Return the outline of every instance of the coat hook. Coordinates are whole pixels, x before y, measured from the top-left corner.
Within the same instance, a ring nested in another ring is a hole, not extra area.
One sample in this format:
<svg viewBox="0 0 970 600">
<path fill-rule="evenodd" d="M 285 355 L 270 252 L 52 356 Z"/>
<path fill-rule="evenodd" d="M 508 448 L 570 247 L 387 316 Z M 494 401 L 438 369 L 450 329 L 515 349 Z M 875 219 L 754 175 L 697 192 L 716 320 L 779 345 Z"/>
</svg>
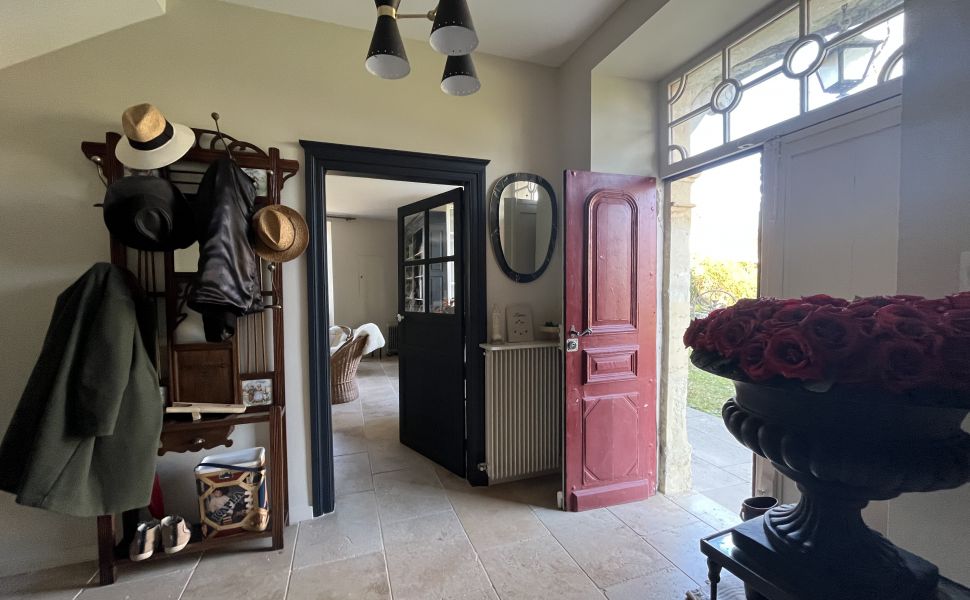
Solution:
<svg viewBox="0 0 970 600">
<path fill-rule="evenodd" d="M 212 112 L 210 117 L 214 120 L 217 133 L 221 141 L 222 141 L 231 160 L 234 160 L 229 144 L 226 140 L 221 131 L 219 124 L 220 115 L 216 112 Z"/>
<path fill-rule="evenodd" d="M 107 189 L 108 183 L 103 171 L 103 159 L 99 156 L 95 155 L 90 157 L 88 159 L 96 165 L 97 174 L 99 178 L 103 184 Z M 99 204 L 94 206 L 100 206 Z"/>
</svg>

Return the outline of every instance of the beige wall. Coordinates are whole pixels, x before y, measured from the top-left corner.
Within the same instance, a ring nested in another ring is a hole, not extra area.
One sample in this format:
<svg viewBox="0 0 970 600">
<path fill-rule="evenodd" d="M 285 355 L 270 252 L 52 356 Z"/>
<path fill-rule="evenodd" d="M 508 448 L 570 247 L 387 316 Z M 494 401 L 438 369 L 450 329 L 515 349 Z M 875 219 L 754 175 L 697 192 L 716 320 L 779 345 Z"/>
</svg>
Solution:
<svg viewBox="0 0 970 600">
<path fill-rule="evenodd" d="M 490 159 L 488 184 L 509 171 L 532 171 L 558 184 L 560 160 L 556 143 L 556 73 L 553 69 L 482 55 L 475 57 L 484 89 L 473 97 L 455 98 L 442 94 L 438 86 L 444 59 L 422 43 L 407 42 L 413 71 L 404 81 L 383 81 L 368 74 L 362 65 L 370 33 L 206 0 L 169 0 L 166 15 L 0 70 L 0 206 L 5 214 L 0 220 L 0 296 L 5 306 L 0 331 L 0 430 L 5 430 L 38 353 L 56 295 L 94 262 L 108 259 L 107 240 L 99 211 L 91 207 L 105 193 L 92 165 L 80 153 L 81 140 L 103 140 L 105 130 L 117 130 L 120 113 L 128 105 L 147 100 L 157 104 L 175 121 L 210 128 L 209 112 L 219 111 L 225 131 L 264 147 L 278 146 L 286 158 L 303 158 L 297 140 L 306 139 Z M 94 519 L 72 519 L 15 505 L 10 495 L 0 494 L 0 527 L 5 548 L 0 554 L 0 573 L 94 557 Z M 305 263 L 301 260 L 287 266 L 284 272 L 291 514 L 297 519 L 309 516 L 306 399 L 307 368 Z M 559 251 L 545 276 L 533 284 L 517 285 L 503 276 L 487 251 L 488 303 L 533 302 L 536 319 L 557 319 L 560 312 Z M 282 196 L 285 204 L 304 210 L 302 173 L 288 182 Z M 188 469 L 195 458 L 188 455 L 169 460 L 166 466 L 178 463 Z"/>
<path fill-rule="evenodd" d="M 610 173 L 657 176 L 659 172 L 657 126 L 656 83 L 600 74 L 594 72 L 591 82 L 591 170 Z"/>
<path fill-rule="evenodd" d="M 386 325 L 393 320 L 398 308 L 397 229 L 396 221 L 360 218 L 353 220 L 331 219 L 331 237 L 333 268 L 334 323 L 353 328 L 368 322 L 376 323 L 387 336 Z"/>
</svg>

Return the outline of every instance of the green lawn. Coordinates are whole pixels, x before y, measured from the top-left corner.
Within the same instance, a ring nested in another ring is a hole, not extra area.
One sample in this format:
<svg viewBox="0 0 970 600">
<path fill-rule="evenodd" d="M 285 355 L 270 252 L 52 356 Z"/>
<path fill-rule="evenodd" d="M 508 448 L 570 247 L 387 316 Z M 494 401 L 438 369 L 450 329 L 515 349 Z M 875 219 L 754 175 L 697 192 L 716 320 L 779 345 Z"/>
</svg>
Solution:
<svg viewBox="0 0 970 600">
<path fill-rule="evenodd" d="M 688 389 L 688 405 L 693 408 L 720 417 L 722 407 L 729 398 L 733 397 L 735 392 L 733 384 L 730 380 L 713 375 L 690 364 L 689 368 Z"/>
</svg>

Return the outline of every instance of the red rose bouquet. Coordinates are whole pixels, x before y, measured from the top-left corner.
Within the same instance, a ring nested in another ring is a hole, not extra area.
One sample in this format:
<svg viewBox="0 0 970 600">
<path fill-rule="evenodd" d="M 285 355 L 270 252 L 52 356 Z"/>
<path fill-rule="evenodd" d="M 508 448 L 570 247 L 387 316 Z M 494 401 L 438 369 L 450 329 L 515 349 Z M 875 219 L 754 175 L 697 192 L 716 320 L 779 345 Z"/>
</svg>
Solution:
<svg viewBox="0 0 970 600">
<path fill-rule="evenodd" d="M 692 362 L 704 369 L 757 382 L 780 378 L 804 382 L 810 388 L 824 390 L 835 384 L 877 384 L 896 394 L 931 387 L 970 392 L 970 293 L 962 293 L 941 299 L 902 295 L 861 298 L 851 301 L 818 295 L 796 299 L 744 299 L 729 307 L 713 311 L 707 317 L 693 320 L 684 335 L 684 345 L 693 349 Z"/>
</svg>

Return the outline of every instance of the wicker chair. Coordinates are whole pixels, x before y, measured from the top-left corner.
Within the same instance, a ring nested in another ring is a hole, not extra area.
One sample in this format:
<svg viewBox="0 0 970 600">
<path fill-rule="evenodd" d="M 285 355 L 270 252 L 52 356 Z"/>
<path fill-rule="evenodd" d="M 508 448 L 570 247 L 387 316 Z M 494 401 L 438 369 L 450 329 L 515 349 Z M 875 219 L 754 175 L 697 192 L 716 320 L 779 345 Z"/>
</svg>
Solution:
<svg viewBox="0 0 970 600">
<path fill-rule="evenodd" d="M 331 390 L 332 404 L 341 404 L 355 401 L 359 396 L 359 390 L 356 378 L 356 374 L 363 355 L 363 351 L 367 341 L 367 335 L 361 335 L 340 347 L 331 357 Z"/>
</svg>

